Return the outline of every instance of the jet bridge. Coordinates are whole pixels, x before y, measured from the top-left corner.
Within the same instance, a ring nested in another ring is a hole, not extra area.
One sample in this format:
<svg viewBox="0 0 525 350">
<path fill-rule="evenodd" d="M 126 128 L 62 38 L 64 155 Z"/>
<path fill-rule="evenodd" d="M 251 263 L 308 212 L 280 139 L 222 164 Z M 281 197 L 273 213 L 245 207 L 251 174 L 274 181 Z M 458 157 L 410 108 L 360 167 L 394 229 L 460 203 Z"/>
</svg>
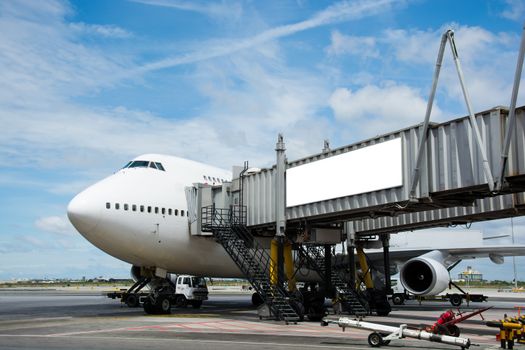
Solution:
<svg viewBox="0 0 525 350">
<path fill-rule="evenodd" d="M 420 140 L 422 124 L 332 150 L 326 149 L 320 153 L 294 161 L 287 162 L 285 182 L 286 194 L 285 217 L 287 227 L 330 224 L 361 219 L 382 217 L 395 218 L 402 214 L 432 211 L 445 215 L 449 213 L 436 210 L 454 207 L 478 208 L 470 212 L 470 221 L 484 220 L 487 215 L 490 219 L 508 217 L 509 210 L 491 211 L 483 208 L 496 206 L 502 202 L 501 208 L 521 210 L 522 197 L 498 196 L 525 191 L 525 107 L 516 109 L 516 122 L 512 134 L 509 157 L 504 174 L 504 186 L 498 193 L 491 189 L 479 150 L 474 139 L 474 133 L 468 117 L 456 119 L 443 123 L 430 125 L 419 172 L 419 180 L 412 193 L 413 182 L 411 175 L 416 171 L 417 147 Z M 235 179 L 232 191 L 234 203 L 247 206 L 247 226 L 257 231 L 272 230 L 276 224 L 276 166 L 270 168 L 246 172 Z M 492 174 L 497 174 L 499 167 L 509 110 L 501 107 L 476 114 L 475 120 L 481 133 L 483 148 Z"/>
</svg>

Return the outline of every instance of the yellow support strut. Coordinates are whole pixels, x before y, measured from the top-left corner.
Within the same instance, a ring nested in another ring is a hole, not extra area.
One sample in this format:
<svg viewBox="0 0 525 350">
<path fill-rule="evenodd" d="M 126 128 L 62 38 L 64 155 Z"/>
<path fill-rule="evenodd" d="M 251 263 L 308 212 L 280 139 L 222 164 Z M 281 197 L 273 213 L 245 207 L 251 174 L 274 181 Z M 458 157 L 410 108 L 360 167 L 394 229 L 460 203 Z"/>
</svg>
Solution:
<svg viewBox="0 0 525 350">
<path fill-rule="evenodd" d="M 289 291 L 296 291 L 296 281 L 293 277 L 294 273 L 294 268 L 292 250 L 292 244 L 288 241 L 283 244 L 284 266 L 285 273 L 288 281 L 288 287 Z M 277 239 L 273 239 L 271 242 L 270 257 L 271 258 L 269 271 L 270 281 L 271 284 L 276 285 L 278 282 L 278 268 L 277 264 L 278 258 L 278 248 L 279 244 Z"/>
<path fill-rule="evenodd" d="M 361 270 L 362 271 L 364 275 L 363 277 L 365 285 L 367 289 L 372 289 L 374 288 L 374 284 L 371 275 L 369 267 L 362 247 L 356 247 L 356 251 L 358 258 Z"/>
</svg>

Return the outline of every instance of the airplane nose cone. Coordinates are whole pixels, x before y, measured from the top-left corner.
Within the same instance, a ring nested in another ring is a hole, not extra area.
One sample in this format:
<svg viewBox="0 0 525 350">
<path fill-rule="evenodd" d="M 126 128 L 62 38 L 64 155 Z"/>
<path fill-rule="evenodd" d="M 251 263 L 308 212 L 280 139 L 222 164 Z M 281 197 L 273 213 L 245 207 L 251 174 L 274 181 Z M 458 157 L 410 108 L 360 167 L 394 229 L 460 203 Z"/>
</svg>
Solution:
<svg viewBox="0 0 525 350">
<path fill-rule="evenodd" d="M 100 219 L 100 205 L 99 201 L 93 199 L 88 189 L 74 197 L 68 205 L 67 210 L 68 217 L 73 225 L 81 234 L 86 235 L 93 231 L 96 227 Z"/>
</svg>

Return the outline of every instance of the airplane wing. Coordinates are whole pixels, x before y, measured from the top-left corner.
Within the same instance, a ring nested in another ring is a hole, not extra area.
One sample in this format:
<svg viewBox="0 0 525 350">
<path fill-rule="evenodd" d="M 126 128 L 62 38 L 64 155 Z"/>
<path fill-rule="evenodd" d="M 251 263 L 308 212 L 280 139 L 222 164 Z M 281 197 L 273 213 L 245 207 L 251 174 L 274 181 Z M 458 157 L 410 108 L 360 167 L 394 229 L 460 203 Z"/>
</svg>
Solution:
<svg viewBox="0 0 525 350">
<path fill-rule="evenodd" d="M 438 250 L 449 256 L 446 260 L 452 263 L 458 260 L 481 258 L 489 258 L 495 263 L 502 264 L 504 256 L 525 256 L 525 245 L 482 245 L 484 246 L 439 249 L 427 248 L 409 248 L 401 249 L 391 248 L 390 253 L 390 257 L 391 263 L 401 265 L 412 258 L 420 256 L 434 250 Z M 382 266 L 383 258 L 383 254 L 382 250 L 365 251 L 370 262 L 377 267 Z"/>
</svg>

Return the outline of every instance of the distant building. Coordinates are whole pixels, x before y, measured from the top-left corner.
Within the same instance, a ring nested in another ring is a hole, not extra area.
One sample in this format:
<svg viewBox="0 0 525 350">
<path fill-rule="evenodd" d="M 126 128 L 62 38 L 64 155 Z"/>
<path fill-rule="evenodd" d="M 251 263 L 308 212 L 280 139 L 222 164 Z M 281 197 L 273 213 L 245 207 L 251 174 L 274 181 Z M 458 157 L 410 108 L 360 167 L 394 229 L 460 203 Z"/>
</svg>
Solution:
<svg viewBox="0 0 525 350">
<path fill-rule="evenodd" d="M 479 271 L 473 270 L 471 266 L 467 266 L 466 270 L 458 274 L 458 279 L 464 281 L 482 281 L 483 279 L 483 275 Z"/>
</svg>

